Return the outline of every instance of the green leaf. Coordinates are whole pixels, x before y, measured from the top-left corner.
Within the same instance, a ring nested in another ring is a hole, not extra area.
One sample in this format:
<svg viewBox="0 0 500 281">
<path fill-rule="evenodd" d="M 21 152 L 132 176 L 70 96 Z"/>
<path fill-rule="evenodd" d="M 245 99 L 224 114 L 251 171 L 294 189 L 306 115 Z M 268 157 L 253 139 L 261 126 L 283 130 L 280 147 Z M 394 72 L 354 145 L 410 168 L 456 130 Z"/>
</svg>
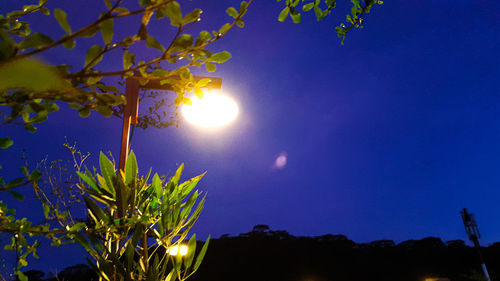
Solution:
<svg viewBox="0 0 500 281">
<path fill-rule="evenodd" d="M 281 22 L 285 21 L 285 19 L 286 19 L 288 15 L 290 10 L 288 6 L 286 6 L 280 13 L 278 19 Z"/>
<path fill-rule="evenodd" d="M 94 190 L 99 191 L 99 190 L 94 179 L 85 174 L 78 172 L 77 173 L 82 180 L 94 189 Z"/>
<path fill-rule="evenodd" d="M 87 85 L 93 85 L 101 80 L 102 80 L 103 77 L 101 76 L 91 76 L 93 77 L 89 77 L 87 80 Z"/>
<path fill-rule="evenodd" d="M 205 255 L 209 244 L 210 238 L 210 236 L 209 236 L 203 246 L 201 250 L 196 259 L 193 269 L 193 271 L 196 271 L 199 267 L 200 266 L 203 259 Z"/>
<path fill-rule="evenodd" d="M 50 10 L 44 7 L 43 8 L 42 6 L 41 11 L 44 15 L 50 15 Z"/>
<path fill-rule="evenodd" d="M 87 107 L 82 108 L 80 111 L 79 109 L 79 113 L 80 117 L 86 118 L 90 115 L 91 109 Z"/>
<path fill-rule="evenodd" d="M 60 9 L 56 8 L 55 10 L 54 8 L 54 15 L 59 24 L 65 32 L 69 35 L 72 33 L 71 28 L 67 20 L 67 17 L 66 12 Z"/>
<path fill-rule="evenodd" d="M 72 226 L 71 227 L 69 230 L 70 231 L 79 231 L 84 228 L 85 228 L 86 224 L 84 222 L 80 222 L 78 223 L 77 223 Z"/>
<path fill-rule="evenodd" d="M 137 162 L 135 154 L 131 151 L 127 159 L 125 166 L 125 183 L 128 187 L 136 178 L 138 173 Z"/>
<path fill-rule="evenodd" d="M 201 179 L 206 173 L 206 172 L 193 178 L 179 185 L 179 189 L 180 189 L 182 193 L 181 193 L 183 197 L 188 195 L 196 186 Z"/>
<path fill-rule="evenodd" d="M 78 37 L 90 38 L 94 36 L 99 30 L 99 28 L 100 27 L 96 26 L 92 28 L 91 28 L 88 30 L 78 35 Z"/>
<path fill-rule="evenodd" d="M 111 9 L 112 7 L 110 0 L 104 0 L 105 4 L 108 9 Z"/>
<path fill-rule="evenodd" d="M 69 40 L 63 43 L 63 47 L 70 50 L 74 48 L 76 45 L 76 44 L 75 40 L 71 39 L 72 40 Z"/>
<path fill-rule="evenodd" d="M 113 184 L 113 178 L 115 175 L 115 170 L 112 162 L 107 158 L 105 154 L 101 151 L 99 161 L 101 173 L 106 182 L 108 189 L 112 190 Z"/>
<path fill-rule="evenodd" d="M 184 263 L 186 271 L 188 269 L 189 269 L 192 264 L 194 257 L 194 256 L 196 249 L 196 236 L 194 233 L 193 235 L 190 239 L 187 246 L 188 246 L 188 252 L 186 257 L 185 258 L 185 263 Z"/>
<path fill-rule="evenodd" d="M 216 71 L 216 67 L 215 64 L 208 62 L 205 65 L 206 69 L 208 72 L 212 72 Z"/>
<path fill-rule="evenodd" d="M 106 45 L 111 43 L 113 36 L 114 31 L 113 30 L 114 22 L 112 18 L 110 19 L 105 20 L 100 24 L 100 28 L 99 28 L 101 32 L 103 40 Z"/>
<path fill-rule="evenodd" d="M 32 134 L 36 132 L 36 127 L 35 127 L 31 124 L 27 124 L 24 126 L 26 130 L 28 130 L 31 134 L 32 132 Z"/>
<path fill-rule="evenodd" d="M 37 170 L 34 170 L 29 177 L 29 180 L 35 182 L 39 180 L 43 174 Z"/>
<path fill-rule="evenodd" d="M 102 60 L 102 54 L 103 48 L 99 45 L 94 45 L 90 47 L 86 55 L 85 60 L 85 67 L 90 68 L 94 66 Z"/>
<path fill-rule="evenodd" d="M 21 194 L 13 190 L 9 190 L 9 193 L 15 198 L 21 201 L 25 200 L 24 199 L 24 195 Z"/>
<path fill-rule="evenodd" d="M 24 59 L 20 60 L 16 60 L 6 64 L 0 65 L 0 92 L 10 89 L 21 88 L 29 88 L 35 91 L 60 90 L 69 88 L 66 83 L 54 70 L 54 69 L 35 60 L 29 59 Z"/>
<path fill-rule="evenodd" d="M 302 7 L 303 11 L 310 11 L 314 6 L 314 2 L 306 4 Z"/>
<path fill-rule="evenodd" d="M 17 276 L 19 280 L 20 281 L 28 281 L 28 278 L 24 273 L 17 269 L 15 269 L 15 273 Z"/>
<path fill-rule="evenodd" d="M 151 75 L 159 77 L 163 77 L 169 74 L 170 73 L 166 70 L 162 69 L 155 69 L 151 74 Z"/>
<path fill-rule="evenodd" d="M 134 64 L 135 54 L 128 52 L 130 51 L 125 51 L 123 57 L 123 64 L 124 70 L 128 69 Z"/>
<path fill-rule="evenodd" d="M 154 177 L 153 175 L 152 186 L 155 192 L 157 197 L 159 198 L 161 196 L 162 192 L 162 183 L 160 177 L 155 173 Z"/>
<path fill-rule="evenodd" d="M 86 196 L 83 196 L 83 198 L 87 207 L 92 215 L 98 220 L 103 220 L 101 221 L 107 222 L 109 221 L 109 217 L 107 216 L 106 215 L 101 208 L 99 208 L 95 202 Z"/>
<path fill-rule="evenodd" d="M 239 13 L 243 15 L 246 13 L 247 6 L 247 2 L 246 1 L 242 1 L 240 4 L 240 8 Z"/>
<path fill-rule="evenodd" d="M 11 146 L 13 145 L 13 141 L 8 137 L 3 137 L 5 138 L 0 138 L 0 149 L 6 149 Z"/>
<path fill-rule="evenodd" d="M 318 21 L 322 19 L 323 19 L 323 11 L 318 6 L 314 6 L 314 11 Z"/>
<path fill-rule="evenodd" d="M 211 34 L 209 32 L 205 31 L 201 31 L 196 40 L 195 45 L 195 46 L 199 46 L 208 41 L 212 38 Z"/>
<path fill-rule="evenodd" d="M 183 50 L 191 46 L 192 46 L 194 40 L 192 36 L 189 34 L 183 34 L 177 38 L 174 43 L 174 46 Z"/>
<path fill-rule="evenodd" d="M 234 7 L 230 7 L 226 9 L 226 13 L 230 16 L 234 18 L 236 18 L 240 15 L 239 14 L 235 8 Z"/>
<path fill-rule="evenodd" d="M 163 52 L 165 51 L 165 50 L 164 46 L 160 43 L 152 36 L 148 35 L 146 41 L 146 46 L 150 48 L 154 48 L 159 50 Z"/>
<path fill-rule="evenodd" d="M 296 9 L 292 8 L 290 10 L 290 14 L 292 19 L 294 23 L 300 23 L 301 21 L 301 15 Z"/>
<path fill-rule="evenodd" d="M 236 22 L 236 24 L 238 27 L 243 28 L 245 25 L 244 20 L 240 19 L 239 18 Z"/>
<path fill-rule="evenodd" d="M 231 54 L 229 52 L 225 51 L 218 53 L 212 55 L 209 59 L 210 62 L 220 63 L 224 63 L 225 62 L 229 59 L 231 58 Z"/>
<path fill-rule="evenodd" d="M 179 181 L 182 174 L 184 168 L 184 164 L 182 163 L 178 168 L 175 173 L 173 177 L 172 176 L 171 180 L 175 185 L 177 185 Z"/>
<path fill-rule="evenodd" d="M 101 91 L 109 93 L 120 93 L 119 89 L 117 87 L 109 85 L 105 85 L 105 84 L 100 83 L 95 85 L 95 86 L 99 88 Z M 105 98 L 105 97 L 101 95 L 100 97 Z"/>
<path fill-rule="evenodd" d="M 181 26 L 183 17 L 179 3 L 176 1 L 172 1 L 168 3 L 162 11 L 165 14 L 169 17 L 171 21 L 171 25 L 176 26 Z"/>
<path fill-rule="evenodd" d="M 43 204 L 43 209 L 44 217 L 47 218 L 48 218 L 49 213 L 50 209 L 49 205 L 47 204 Z"/>
<path fill-rule="evenodd" d="M 102 115 L 106 117 L 110 117 L 113 113 L 113 110 L 108 106 L 107 106 L 100 105 L 96 107 L 97 112 Z"/>
<path fill-rule="evenodd" d="M 220 28 L 218 32 L 220 33 L 218 34 L 223 34 L 228 31 L 231 27 L 232 26 L 228 23 L 225 24 Z"/>
<path fill-rule="evenodd" d="M 130 11 L 126 8 L 122 7 L 118 7 L 114 9 L 114 12 L 119 13 L 127 13 Z"/>
<path fill-rule="evenodd" d="M 35 48 L 39 48 L 45 45 L 52 43 L 53 41 L 50 37 L 45 35 L 38 32 L 32 34 L 22 41 L 20 42 L 19 47 L 20 49 Z"/>
<path fill-rule="evenodd" d="M 24 182 L 25 178 L 24 177 L 20 177 L 18 178 L 13 179 L 15 180 L 11 180 L 10 183 L 9 181 L 5 187 L 7 189 L 16 187 L 20 185 Z"/>
<path fill-rule="evenodd" d="M 182 21 L 182 25 L 185 25 L 189 23 L 193 22 L 199 19 L 200 15 L 203 12 L 199 9 L 196 9 L 189 13 L 185 16 L 184 17 Z"/>
</svg>

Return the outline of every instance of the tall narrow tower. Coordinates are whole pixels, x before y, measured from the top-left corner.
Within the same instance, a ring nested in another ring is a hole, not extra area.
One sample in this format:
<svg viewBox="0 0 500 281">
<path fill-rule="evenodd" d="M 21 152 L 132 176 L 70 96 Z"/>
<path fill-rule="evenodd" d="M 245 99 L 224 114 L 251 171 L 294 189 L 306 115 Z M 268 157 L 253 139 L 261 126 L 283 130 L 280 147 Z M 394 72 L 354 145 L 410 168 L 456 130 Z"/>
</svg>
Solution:
<svg viewBox="0 0 500 281">
<path fill-rule="evenodd" d="M 477 251 L 481 264 L 482 269 L 485 276 L 488 281 L 490 281 L 490 279 L 481 251 L 479 242 L 480 234 L 473 214 L 472 213 L 468 213 L 466 208 L 465 208 L 461 211 L 460 211 L 465 228 L 466 234 L 467 232 L 468 237 L 473 243 Z"/>
</svg>

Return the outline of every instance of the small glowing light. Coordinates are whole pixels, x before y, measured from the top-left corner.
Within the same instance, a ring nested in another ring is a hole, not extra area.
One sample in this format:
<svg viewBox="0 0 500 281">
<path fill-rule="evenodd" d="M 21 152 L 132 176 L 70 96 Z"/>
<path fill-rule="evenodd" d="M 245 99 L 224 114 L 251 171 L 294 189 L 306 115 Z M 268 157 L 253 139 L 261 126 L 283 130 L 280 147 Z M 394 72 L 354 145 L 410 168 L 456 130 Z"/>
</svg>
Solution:
<svg viewBox="0 0 500 281">
<path fill-rule="evenodd" d="M 181 245 L 180 247 L 178 246 L 173 246 L 168 249 L 167 248 L 167 253 L 170 253 L 168 254 L 174 256 L 179 255 L 184 256 L 186 255 L 188 251 L 188 247 L 185 245 Z"/>
<path fill-rule="evenodd" d="M 273 168 L 278 169 L 282 169 L 286 166 L 287 162 L 287 154 L 286 152 L 282 152 L 276 159 L 274 164 L 273 167 Z"/>
<path fill-rule="evenodd" d="M 235 101 L 228 97 L 218 93 L 213 92 L 209 92 L 204 94 L 202 98 L 194 97 L 192 99 L 192 105 L 183 105 L 182 112 L 187 121 L 197 126 L 211 128 L 225 125 L 233 121 L 237 116 L 239 112 L 238 106 Z"/>
</svg>

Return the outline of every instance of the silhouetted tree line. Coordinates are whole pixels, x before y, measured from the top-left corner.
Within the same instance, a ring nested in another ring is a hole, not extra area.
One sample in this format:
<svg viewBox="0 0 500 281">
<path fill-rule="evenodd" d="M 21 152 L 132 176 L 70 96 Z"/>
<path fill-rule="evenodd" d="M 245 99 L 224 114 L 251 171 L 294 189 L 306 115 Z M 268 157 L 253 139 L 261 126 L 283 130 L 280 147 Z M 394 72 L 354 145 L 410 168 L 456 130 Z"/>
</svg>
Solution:
<svg viewBox="0 0 500 281">
<path fill-rule="evenodd" d="M 256 225 L 252 231 L 235 236 L 223 235 L 218 239 L 211 240 L 208 252 L 199 270 L 190 280 L 197 281 L 322 281 L 330 280 L 349 281 L 379 280 L 384 281 L 423 281 L 427 278 L 436 277 L 446 277 L 453 281 L 481 280 L 481 269 L 475 249 L 466 245 L 463 240 L 452 240 L 444 243 L 440 238 L 430 237 L 419 240 L 410 240 L 397 244 L 390 240 L 379 240 L 368 243 L 355 243 L 344 235 L 327 235 L 312 237 L 299 237 L 291 235 L 285 231 L 273 231 L 266 225 Z M 44 272 L 31 270 L 26 273 L 32 281 L 65 281 L 97 280 L 96 275 L 85 265 L 81 264 L 64 269 L 56 277 L 44 279 Z M 482 249 L 492 280 L 500 281 L 500 248 L 500 241 Z"/>
</svg>

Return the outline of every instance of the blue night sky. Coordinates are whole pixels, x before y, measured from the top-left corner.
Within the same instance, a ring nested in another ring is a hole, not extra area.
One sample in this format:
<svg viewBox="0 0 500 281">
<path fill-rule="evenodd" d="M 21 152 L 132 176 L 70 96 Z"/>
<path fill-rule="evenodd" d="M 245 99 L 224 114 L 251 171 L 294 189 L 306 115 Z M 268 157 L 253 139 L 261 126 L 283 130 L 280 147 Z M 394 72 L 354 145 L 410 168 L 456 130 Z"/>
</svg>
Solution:
<svg viewBox="0 0 500 281">
<path fill-rule="evenodd" d="M 235 30 L 209 48 L 214 51 L 228 50 L 234 57 L 218 67 L 213 76 L 222 77 L 224 92 L 233 96 L 240 105 L 240 117 L 228 127 L 210 131 L 197 129 L 185 121 L 179 128 L 136 130 L 132 144 L 143 173 L 150 168 L 161 173 L 171 172 L 181 163 L 185 163 L 186 178 L 208 171 L 199 188 L 208 192 L 205 209 L 194 231 L 199 238 L 249 232 L 255 224 L 266 224 L 275 230 L 286 230 L 295 235 L 344 234 L 358 243 L 388 238 L 397 242 L 434 236 L 447 240 L 466 238 L 459 212 L 464 206 L 475 214 L 485 245 L 500 240 L 500 70 L 500 3 L 492 0 L 426 1 L 387 1 L 367 15 L 364 29 L 351 32 L 342 46 L 333 29 L 344 19 L 349 3 L 340 3 L 333 16 L 318 23 L 312 14 L 303 15 L 303 24 L 278 23 L 277 18 L 282 5 L 271 0 L 254 0 L 245 18 L 245 28 Z M 94 113 L 87 119 L 80 118 L 76 111 L 61 105 L 61 110 L 49 116 L 49 120 L 39 126 L 36 134 L 32 135 L 15 126 L 1 127 L 0 134 L 14 137 L 15 146 L 0 152 L 3 176 L 17 177 L 22 148 L 27 150 L 30 160 L 69 158 L 62 145 L 66 137 L 70 142 L 77 141 L 80 151 L 92 153 L 88 166 L 97 166 L 99 151 L 110 152 L 118 159 L 122 121 L 115 117 L 106 118 Z M 204 11 L 200 24 L 193 31 L 217 29 L 230 18 L 224 12 L 228 6 L 239 6 L 238 0 L 181 2 L 184 13 L 197 6 Z M 104 7 L 102 1 L 73 1 L 51 0 L 49 8 L 62 7 L 70 13 L 69 22 L 76 27 L 96 17 Z M 74 52 L 59 50 L 42 57 L 49 63 L 67 62 L 80 65 L 87 49 L 92 43 L 83 40 Z M 2 194 L 2 199 L 22 208 L 20 216 L 40 215 L 41 208 L 28 198 L 29 205 L 17 203 Z M 53 18 L 34 18 L 45 31 L 59 36 L 63 33 Z M 166 45 L 174 30 L 168 26 L 153 26 L 150 31 Z M 103 62 L 101 69 L 121 68 L 121 56 Z M 19 0 L 2 0 L 1 14 L 19 6 Z M 74 254 L 60 261 L 59 268 L 84 261 Z M 286 165 L 280 169 L 273 167 L 279 155 L 287 155 Z M 117 28 L 135 31 L 138 25 L 125 22 Z M 144 48 L 137 52 L 145 56 L 152 51 Z M 63 255 L 66 250 L 56 249 L 51 254 Z M 42 261 L 33 261 L 34 268 Z"/>
</svg>

